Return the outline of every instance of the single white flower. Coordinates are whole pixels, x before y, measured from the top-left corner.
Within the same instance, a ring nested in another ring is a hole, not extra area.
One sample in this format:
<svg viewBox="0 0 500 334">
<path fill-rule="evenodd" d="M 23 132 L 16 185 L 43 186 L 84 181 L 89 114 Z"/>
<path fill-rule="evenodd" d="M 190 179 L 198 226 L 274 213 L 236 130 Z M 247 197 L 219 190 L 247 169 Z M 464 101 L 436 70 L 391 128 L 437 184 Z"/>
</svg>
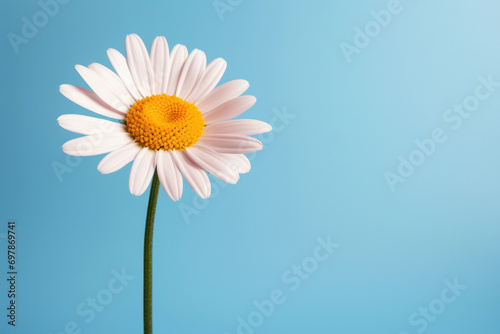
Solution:
<svg viewBox="0 0 500 334">
<path fill-rule="evenodd" d="M 207 66 L 205 52 L 195 49 L 189 55 L 185 45 L 176 45 L 170 52 L 166 39 L 161 35 L 154 40 L 149 54 L 141 38 L 134 34 L 126 37 L 126 58 L 117 50 L 109 49 L 107 53 L 116 73 L 102 65 L 94 63 L 86 67 L 77 64 L 76 69 L 92 90 L 70 85 L 62 85 L 59 90 L 67 98 L 83 107 L 101 115 L 115 119 L 119 122 L 79 115 L 62 115 L 57 119 L 61 127 L 86 136 L 67 141 L 62 148 L 65 153 L 77 156 L 88 156 L 108 153 L 98 165 L 98 170 L 104 174 L 115 172 L 133 161 L 129 179 L 129 187 L 132 194 L 139 196 L 148 188 L 155 171 L 165 192 L 175 201 L 181 198 L 183 187 L 182 175 L 200 197 L 208 198 L 212 190 L 207 172 L 224 181 L 233 184 L 238 181 L 240 173 L 248 172 L 251 166 L 244 154 L 260 150 L 263 143 L 250 136 L 270 131 L 272 126 L 262 121 L 245 119 L 230 120 L 248 110 L 257 100 L 252 96 L 240 96 L 250 86 L 246 80 L 233 80 L 216 87 L 226 68 L 226 61 L 218 57 Z"/>
</svg>

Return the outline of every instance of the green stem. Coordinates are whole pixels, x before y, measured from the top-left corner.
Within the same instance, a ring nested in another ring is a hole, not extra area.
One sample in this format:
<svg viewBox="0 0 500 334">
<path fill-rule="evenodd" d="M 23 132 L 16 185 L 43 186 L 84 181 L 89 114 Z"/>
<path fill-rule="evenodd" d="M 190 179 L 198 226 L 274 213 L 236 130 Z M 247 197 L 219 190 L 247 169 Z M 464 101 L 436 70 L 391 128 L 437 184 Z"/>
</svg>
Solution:
<svg viewBox="0 0 500 334">
<path fill-rule="evenodd" d="M 143 307 L 144 317 L 144 334 L 152 334 L 153 331 L 152 326 L 152 279 L 153 235 L 154 223 L 157 201 L 160 184 L 156 171 L 155 171 L 151 187 L 147 212 L 145 232 L 144 247 L 144 303 Z"/>
</svg>

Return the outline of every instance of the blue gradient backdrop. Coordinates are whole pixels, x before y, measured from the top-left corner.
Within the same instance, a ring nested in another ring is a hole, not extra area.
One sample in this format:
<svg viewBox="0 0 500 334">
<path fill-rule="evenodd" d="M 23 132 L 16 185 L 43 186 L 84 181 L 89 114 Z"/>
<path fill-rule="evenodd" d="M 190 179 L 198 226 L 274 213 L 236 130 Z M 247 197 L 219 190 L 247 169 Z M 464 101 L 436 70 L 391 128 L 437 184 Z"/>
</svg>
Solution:
<svg viewBox="0 0 500 334">
<path fill-rule="evenodd" d="M 252 158 L 253 169 L 235 185 L 214 185 L 214 197 L 200 201 L 186 184 L 182 200 L 176 204 L 160 192 L 154 242 L 154 328 L 157 333 L 215 334 L 254 333 L 326 334 L 391 333 L 499 333 L 500 179 L 500 90 L 492 92 L 456 131 L 443 117 L 449 108 L 475 93 L 480 76 L 500 81 L 500 4 L 496 1 L 402 0 L 389 25 L 371 33 L 376 36 L 348 62 L 339 45 L 354 44 L 356 26 L 362 29 L 373 19 L 371 12 L 389 8 L 386 0 L 338 1 L 220 1 L 223 21 L 212 1 L 68 1 L 15 53 L 7 34 L 22 34 L 23 16 L 30 20 L 43 9 L 36 0 L 4 1 L 1 16 L 2 167 L 0 232 L 1 304 L 1 333 L 142 333 L 142 248 L 147 195 L 135 197 L 128 192 L 129 167 L 107 176 L 95 170 L 101 156 L 68 161 L 60 146 L 77 135 L 61 129 L 55 120 L 63 113 L 93 114 L 64 98 L 57 89 L 63 83 L 85 86 L 73 65 L 97 62 L 110 66 L 105 49 L 112 47 L 124 52 L 124 38 L 129 33 L 138 33 L 149 47 L 156 35 L 165 35 L 171 47 L 177 43 L 204 50 L 209 60 L 223 56 L 229 64 L 222 81 L 243 78 L 252 83 L 249 91 L 259 102 L 244 116 L 275 123 L 273 135 L 261 137 L 266 147 Z M 17 220 L 18 246 L 17 327 L 7 326 L 6 229 L 8 219 Z M 414 141 L 428 139 L 435 128 L 443 129 L 447 139 L 392 192 L 384 174 L 397 172 L 400 155 L 407 159 L 417 147 Z M 341 246 L 316 268 L 311 260 L 320 238 L 329 237 Z M 254 301 L 263 302 L 277 288 L 286 299 L 267 317 L 257 315 Z M 311 272 L 298 288 L 286 280 L 293 265 L 306 264 Z M 113 270 L 133 276 L 122 289 L 114 279 Z M 53 167 L 56 163 L 70 168 L 59 181 Z M 86 303 L 96 297 L 102 301 L 94 311 Z M 445 290 L 456 279 L 462 291 Z M 256 326 L 239 325 L 238 317 Z"/>
</svg>

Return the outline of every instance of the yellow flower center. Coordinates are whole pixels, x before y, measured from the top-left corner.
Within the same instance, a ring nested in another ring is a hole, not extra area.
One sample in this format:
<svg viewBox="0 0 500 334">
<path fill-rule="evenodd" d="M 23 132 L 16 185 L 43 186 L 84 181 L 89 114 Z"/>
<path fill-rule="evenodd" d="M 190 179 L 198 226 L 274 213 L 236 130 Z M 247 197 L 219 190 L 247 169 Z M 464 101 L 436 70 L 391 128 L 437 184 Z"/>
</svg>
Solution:
<svg viewBox="0 0 500 334">
<path fill-rule="evenodd" d="M 149 96 L 137 101 L 129 110 L 126 116 L 126 129 L 131 135 L 137 143 L 144 147 L 147 147 L 153 150 L 183 150 L 195 144 L 200 137 L 202 136 L 205 124 L 201 113 L 195 105 L 176 96 L 163 94 Z"/>
</svg>

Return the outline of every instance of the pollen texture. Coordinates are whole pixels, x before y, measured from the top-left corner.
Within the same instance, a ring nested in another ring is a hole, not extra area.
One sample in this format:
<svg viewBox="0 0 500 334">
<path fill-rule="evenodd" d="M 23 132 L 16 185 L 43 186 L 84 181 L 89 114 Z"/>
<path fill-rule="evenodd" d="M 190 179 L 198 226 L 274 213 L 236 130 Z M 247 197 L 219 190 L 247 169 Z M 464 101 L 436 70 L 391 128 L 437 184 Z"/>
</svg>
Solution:
<svg viewBox="0 0 500 334">
<path fill-rule="evenodd" d="M 127 130 L 137 143 L 144 147 L 147 147 L 153 150 L 183 150 L 195 144 L 202 135 L 205 124 L 201 113 L 195 105 L 176 96 L 163 94 L 150 96 L 137 101 L 128 111 L 125 121 Z"/>
</svg>

